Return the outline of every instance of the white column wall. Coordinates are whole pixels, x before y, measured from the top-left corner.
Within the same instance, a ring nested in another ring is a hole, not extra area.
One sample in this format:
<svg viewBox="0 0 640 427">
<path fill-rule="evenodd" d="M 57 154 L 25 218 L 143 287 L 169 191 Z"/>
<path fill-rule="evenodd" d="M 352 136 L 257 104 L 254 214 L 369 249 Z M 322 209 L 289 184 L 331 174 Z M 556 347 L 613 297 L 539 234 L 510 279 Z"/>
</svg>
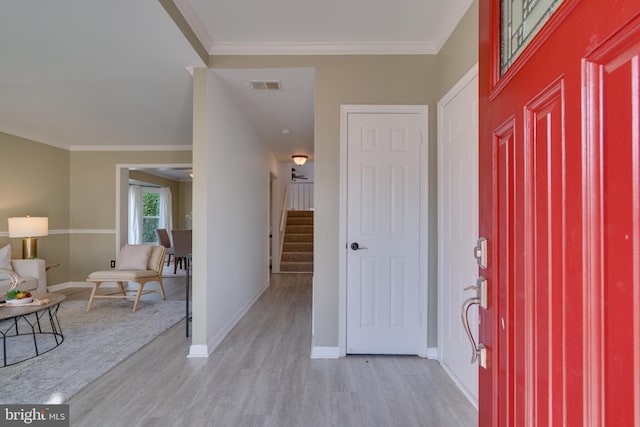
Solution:
<svg viewBox="0 0 640 427">
<path fill-rule="evenodd" d="M 269 181 L 272 157 L 249 122 L 230 96 L 214 71 L 202 69 L 194 73 L 194 139 L 193 222 L 194 226 L 193 279 L 193 338 L 190 357 L 205 357 L 210 354 L 269 284 L 268 253 L 269 238 L 268 233 Z M 202 96 L 202 90 L 206 92 L 206 103 Z"/>
</svg>

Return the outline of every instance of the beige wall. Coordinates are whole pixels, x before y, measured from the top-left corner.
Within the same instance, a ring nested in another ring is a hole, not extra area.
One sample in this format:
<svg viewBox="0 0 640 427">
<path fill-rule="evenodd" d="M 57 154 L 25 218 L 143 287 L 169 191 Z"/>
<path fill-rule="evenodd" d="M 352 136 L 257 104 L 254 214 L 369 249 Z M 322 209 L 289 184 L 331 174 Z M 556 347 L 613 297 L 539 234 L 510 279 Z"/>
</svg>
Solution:
<svg viewBox="0 0 640 427">
<path fill-rule="evenodd" d="M 48 216 L 49 222 L 50 236 L 38 238 L 38 256 L 46 260 L 47 265 L 62 264 L 48 272 L 49 283 L 66 280 L 69 269 L 69 237 L 67 231 L 69 227 L 69 171 L 70 157 L 68 151 L 6 134 L 0 132 L 0 181 L 2 185 L 0 192 L 0 247 L 11 244 L 13 258 L 22 258 L 21 239 L 8 239 L 8 217 L 29 215 L 36 216 Z"/>
<path fill-rule="evenodd" d="M 116 224 L 116 165 L 146 165 L 150 166 L 158 164 L 191 164 L 192 158 L 191 151 L 129 151 L 119 152 L 75 151 L 70 153 L 70 228 L 77 231 L 70 237 L 70 251 L 72 263 L 68 281 L 82 281 L 92 271 L 109 268 L 109 261 L 116 258 L 115 228 Z"/>
<path fill-rule="evenodd" d="M 478 30 L 479 32 L 478 0 L 474 0 L 454 31 L 451 35 L 438 54 L 437 59 L 438 73 L 438 98 L 444 96 L 455 84 L 472 66 L 478 62 Z"/>
<path fill-rule="evenodd" d="M 192 216 L 192 192 L 193 187 L 192 182 L 179 182 L 178 201 L 178 210 L 177 217 L 174 217 L 174 228 L 182 228 L 180 229 L 192 228 L 192 219 L 187 219 L 187 215 Z"/>
<path fill-rule="evenodd" d="M 7 238 L 7 218 L 12 216 L 35 215 L 49 217 L 50 235 L 38 239 L 38 255 L 46 260 L 47 265 L 61 264 L 48 272 L 47 276 L 49 285 L 73 281 L 83 281 L 89 272 L 109 268 L 109 261 L 115 258 L 115 212 L 116 164 L 164 164 L 191 163 L 191 151 L 117 152 L 72 152 L 9 135 L 0 133 L 0 151 L 3 161 L 0 167 L 0 179 L 6 184 L 0 194 L 0 246 L 11 242 L 13 258 L 21 258 L 21 240 Z"/>
</svg>

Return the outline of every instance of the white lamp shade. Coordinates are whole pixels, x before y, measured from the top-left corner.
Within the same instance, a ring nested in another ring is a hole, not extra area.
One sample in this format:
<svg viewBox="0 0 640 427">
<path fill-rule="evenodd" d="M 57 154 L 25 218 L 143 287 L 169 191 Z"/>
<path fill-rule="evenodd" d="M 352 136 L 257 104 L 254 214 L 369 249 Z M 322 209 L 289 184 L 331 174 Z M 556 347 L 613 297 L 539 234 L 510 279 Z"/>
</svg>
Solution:
<svg viewBox="0 0 640 427">
<path fill-rule="evenodd" d="M 292 160 L 296 165 L 301 166 L 305 164 L 308 158 L 308 156 L 304 155 L 293 155 L 292 158 Z"/>
<path fill-rule="evenodd" d="M 12 218 L 8 218 L 8 230 L 10 238 L 20 238 L 31 237 L 48 236 L 48 217 L 14 217 Z"/>
</svg>

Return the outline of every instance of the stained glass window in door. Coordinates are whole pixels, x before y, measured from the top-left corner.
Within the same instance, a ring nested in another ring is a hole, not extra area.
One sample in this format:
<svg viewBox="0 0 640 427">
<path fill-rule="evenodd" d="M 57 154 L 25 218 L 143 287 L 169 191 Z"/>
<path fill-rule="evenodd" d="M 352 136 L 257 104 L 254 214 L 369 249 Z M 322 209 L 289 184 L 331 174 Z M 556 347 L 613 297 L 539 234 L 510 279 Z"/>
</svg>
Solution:
<svg viewBox="0 0 640 427">
<path fill-rule="evenodd" d="M 513 63 L 542 26 L 562 2 L 564 0 L 501 0 L 501 25 L 500 40 L 501 44 L 500 75 L 504 74 Z"/>
</svg>

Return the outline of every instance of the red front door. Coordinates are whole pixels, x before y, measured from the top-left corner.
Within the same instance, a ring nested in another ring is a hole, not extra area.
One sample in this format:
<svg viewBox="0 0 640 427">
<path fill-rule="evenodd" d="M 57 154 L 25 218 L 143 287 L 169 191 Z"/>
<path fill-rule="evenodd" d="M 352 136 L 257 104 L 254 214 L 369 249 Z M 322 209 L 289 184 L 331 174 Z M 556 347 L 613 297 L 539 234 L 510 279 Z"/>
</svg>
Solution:
<svg viewBox="0 0 640 427">
<path fill-rule="evenodd" d="M 488 267 L 478 272 L 488 279 L 489 307 L 480 311 L 480 340 L 487 348 L 487 367 L 480 370 L 479 426 L 640 426 L 640 0 L 564 0 L 511 66 L 500 72 L 500 4 L 507 1 L 480 0 L 480 234 L 488 239 Z M 516 0 L 527 8 L 536 2 Z"/>
</svg>

